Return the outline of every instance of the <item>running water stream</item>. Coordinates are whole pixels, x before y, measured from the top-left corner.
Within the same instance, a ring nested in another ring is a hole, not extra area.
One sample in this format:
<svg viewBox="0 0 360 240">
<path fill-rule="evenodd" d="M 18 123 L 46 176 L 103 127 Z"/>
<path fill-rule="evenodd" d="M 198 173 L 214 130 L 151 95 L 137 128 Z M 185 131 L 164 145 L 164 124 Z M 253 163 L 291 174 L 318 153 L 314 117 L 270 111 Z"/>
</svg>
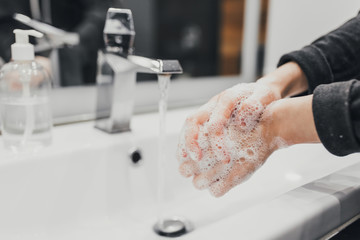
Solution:
<svg viewBox="0 0 360 240">
<path fill-rule="evenodd" d="M 173 237 L 177 237 L 182 235 L 192 230 L 193 228 L 192 224 L 188 221 L 175 215 L 169 215 L 168 209 L 165 208 L 166 203 L 165 198 L 165 191 L 170 190 L 166 186 L 165 171 L 167 171 L 166 167 L 169 159 L 166 159 L 165 151 L 166 149 L 166 115 L 167 107 L 168 93 L 170 82 L 171 74 L 158 75 L 158 82 L 160 90 L 159 111 L 159 127 L 158 150 L 157 173 L 157 217 L 158 218 L 157 223 L 153 226 L 156 233 L 162 236 Z"/>
<path fill-rule="evenodd" d="M 170 79 L 171 75 L 158 75 L 158 82 L 160 91 L 159 110 L 159 127 L 158 150 L 158 159 L 157 166 L 158 186 L 157 190 L 158 212 L 158 222 L 161 227 L 163 225 L 164 217 L 163 207 L 165 202 L 164 201 L 164 192 L 165 188 L 164 169 L 166 159 L 165 158 L 166 129 L 166 114 L 167 108 L 168 92 L 170 83 Z"/>
</svg>

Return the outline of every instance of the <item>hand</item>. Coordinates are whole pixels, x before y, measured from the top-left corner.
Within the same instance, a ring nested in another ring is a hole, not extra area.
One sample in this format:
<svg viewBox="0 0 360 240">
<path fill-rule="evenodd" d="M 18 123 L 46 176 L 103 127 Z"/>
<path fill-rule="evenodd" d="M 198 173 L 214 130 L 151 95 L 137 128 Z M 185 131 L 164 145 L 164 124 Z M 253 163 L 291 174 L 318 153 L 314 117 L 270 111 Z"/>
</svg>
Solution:
<svg viewBox="0 0 360 240">
<path fill-rule="evenodd" d="M 221 196 L 251 176 L 254 171 L 259 168 L 274 151 L 280 148 L 299 143 L 319 143 L 320 141 L 316 131 L 312 110 L 312 94 L 304 97 L 285 99 L 276 101 L 266 107 L 251 129 L 244 129 L 240 116 L 242 115 L 238 110 L 234 111 L 223 132 L 223 143 L 231 147 L 229 152 L 230 162 L 225 162 L 217 155 L 212 146 L 216 146 L 216 139 L 209 138 L 205 128 L 208 122 L 199 127 L 199 135 L 198 140 L 200 149 L 203 153 L 201 160 L 195 161 L 192 159 L 185 146 L 185 140 L 186 132 L 182 130 L 178 152 L 178 158 L 180 162 L 180 172 L 187 177 L 194 176 L 193 181 L 196 188 L 203 189 L 208 188 L 213 195 L 217 197 Z M 186 130 L 187 124 L 184 127 Z"/>
<path fill-rule="evenodd" d="M 187 119 L 181 134 L 178 150 L 178 159 L 180 163 L 180 173 L 186 177 L 194 176 L 193 181 L 195 186 L 200 189 L 209 188 L 213 195 L 220 196 L 224 194 L 232 188 L 249 177 L 256 169 L 262 165 L 271 153 L 282 146 L 299 143 L 319 142 L 313 119 L 311 106 L 312 96 L 300 98 L 277 101 L 279 98 L 295 95 L 304 91 L 308 88 L 306 77 L 299 66 L 293 62 L 288 62 L 255 83 L 251 84 L 239 84 L 221 93 L 213 98 Z"/>
<path fill-rule="evenodd" d="M 268 149 L 268 144 L 261 143 L 258 139 L 264 139 L 264 125 L 263 114 L 267 105 L 280 98 L 279 94 L 261 81 L 260 83 L 246 84 L 239 84 L 225 91 L 214 97 L 206 104 L 199 109 L 199 111 L 188 118 L 183 129 L 178 150 L 178 158 L 180 162 L 180 172 L 187 177 L 194 176 L 194 185 L 201 190 L 209 187 L 211 192 L 216 196 L 220 196 L 245 179 L 260 166 L 271 153 Z"/>
<path fill-rule="evenodd" d="M 241 126 L 245 129 L 251 129 L 255 123 L 255 120 L 259 118 L 264 108 L 272 102 L 280 98 L 280 94 L 274 89 L 261 82 L 257 83 L 245 84 L 239 84 L 213 97 L 208 103 L 203 106 L 194 114 L 187 118 L 184 131 L 185 131 L 185 140 L 184 148 L 190 156 L 192 160 L 201 160 L 202 156 L 202 152 L 199 146 L 198 139 L 200 128 L 206 123 L 207 133 L 211 139 L 220 139 L 223 133 L 223 129 L 227 124 L 234 111 L 241 112 Z M 224 160 L 228 159 L 227 149 L 221 144 L 222 149 L 221 152 L 224 152 Z"/>
</svg>

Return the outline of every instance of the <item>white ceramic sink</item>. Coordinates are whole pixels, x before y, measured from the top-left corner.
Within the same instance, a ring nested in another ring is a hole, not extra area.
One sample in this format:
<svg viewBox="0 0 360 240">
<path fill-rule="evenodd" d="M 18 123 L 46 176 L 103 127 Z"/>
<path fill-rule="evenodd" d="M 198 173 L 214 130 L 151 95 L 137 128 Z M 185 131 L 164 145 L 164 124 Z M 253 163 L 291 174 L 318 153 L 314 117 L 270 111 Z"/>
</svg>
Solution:
<svg viewBox="0 0 360 240">
<path fill-rule="evenodd" d="M 94 123 L 90 122 L 56 127 L 54 131 L 54 141 L 51 147 L 31 156 L 23 154 L 16 155 L 3 149 L 0 152 L 0 239 L 64 239 L 68 240 L 91 239 L 159 239 L 152 229 L 157 217 L 158 207 L 156 198 L 157 182 L 157 147 L 158 119 L 156 114 L 136 115 L 132 123 L 133 132 L 129 133 L 110 135 L 93 128 Z M 256 172 L 251 179 L 234 189 L 222 198 L 215 199 L 206 191 L 199 191 L 193 188 L 191 181 L 180 176 L 177 170 L 178 165 L 175 155 L 178 133 L 185 118 L 193 109 L 169 111 L 168 120 L 165 177 L 166 181 L 164 189 L 165 202 L 161 207 L 165 213 L 184 217 L 192 222 L 196 229 L 178 239 L 305 239 L 318 238 L 358 213 L 360 209 L 352 203 L 360 201 L 360 155 L 356 154 L 343 158 L 338 158 L 331 155 L 320 145 L 301 145 L 281 150 L 272 155 L 263 167 Z M 142 151 L 143 162 L 136 166 L 132 164 L 128 156 L 129 150 L 135 147 Z"/>
</svg>

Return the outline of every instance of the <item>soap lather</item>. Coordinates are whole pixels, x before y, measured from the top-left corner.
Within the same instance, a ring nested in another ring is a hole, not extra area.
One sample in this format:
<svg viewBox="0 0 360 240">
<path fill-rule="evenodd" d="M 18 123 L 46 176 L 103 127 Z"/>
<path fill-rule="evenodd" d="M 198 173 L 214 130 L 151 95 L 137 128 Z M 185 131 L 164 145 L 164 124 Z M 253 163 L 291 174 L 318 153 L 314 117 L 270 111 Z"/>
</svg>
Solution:
<svg viewBox="0 0 360 240">
<path fill-rule="evenodd" d="M 15 29 L 15 43 L 11 45 L 12 61 L 4 65 L 0 71 L 0 109 L 1 129 L 5 146 L 15 151 L 19 151 L 28 150 L 35 151 L 42 147 L 50 144 L 51 140 L 52 118 L 49 99 L 51 87 L 50 77 L 44 68 L 35 61 L 34 46 L 29 43 L 29 36 L 42 37 L 43 34 L 34 30 L 25 30 Z"/>
</svg>

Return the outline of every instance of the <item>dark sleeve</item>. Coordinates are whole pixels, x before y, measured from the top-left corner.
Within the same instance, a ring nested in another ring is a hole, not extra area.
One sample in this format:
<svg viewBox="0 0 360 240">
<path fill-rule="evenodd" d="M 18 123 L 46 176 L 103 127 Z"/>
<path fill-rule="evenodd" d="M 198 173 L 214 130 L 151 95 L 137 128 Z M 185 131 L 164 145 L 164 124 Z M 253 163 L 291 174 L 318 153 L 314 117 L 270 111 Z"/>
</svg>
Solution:
<svg viewBox="0 0 360 240">
<path fill-rule="evenodd" d="M 350 20 L 335 30 L 321 37 L 308 46 L 307 46 L 300 50 L 288 53 L 282 56 L 279 62 L 279 66 L 291 61 L 298 63 L 306 76 L 309 84 L 309 92 L 312 93 L 317 86 L 321 84 L 325 84 L 334 82 L 345 81 L 360 77 L 360 15 L 357 15 L 356 17 Z"/>
<path fill-rule="evenodd" d="M 278 66 L 291 61 L 295 62 L 300 66 L 307 78 L 309 86 L 309 93 L 313 93 L 313 114 L 317 132 L 321 141 L 328 151 L 336 155 L 341 156 L 356 152 L 360 152 L 360 82 L 352 79 L 360 77 L 360 14 L 335 30 L 321 37 L 308 46 L 300 50 L 288 53 L 281 57 Z"/>
<path fill-rule="evenodd" d="M 360 81 L 356 80 L 352 80 L 350 81 L 342 82 L 320 85 L 315 89 L 313 97 L 313 114 L 317 132 L 321 141 L 328 151 L 337 156 L 344 156 L 356 152 L 360 152 Z"/>
</svg>

